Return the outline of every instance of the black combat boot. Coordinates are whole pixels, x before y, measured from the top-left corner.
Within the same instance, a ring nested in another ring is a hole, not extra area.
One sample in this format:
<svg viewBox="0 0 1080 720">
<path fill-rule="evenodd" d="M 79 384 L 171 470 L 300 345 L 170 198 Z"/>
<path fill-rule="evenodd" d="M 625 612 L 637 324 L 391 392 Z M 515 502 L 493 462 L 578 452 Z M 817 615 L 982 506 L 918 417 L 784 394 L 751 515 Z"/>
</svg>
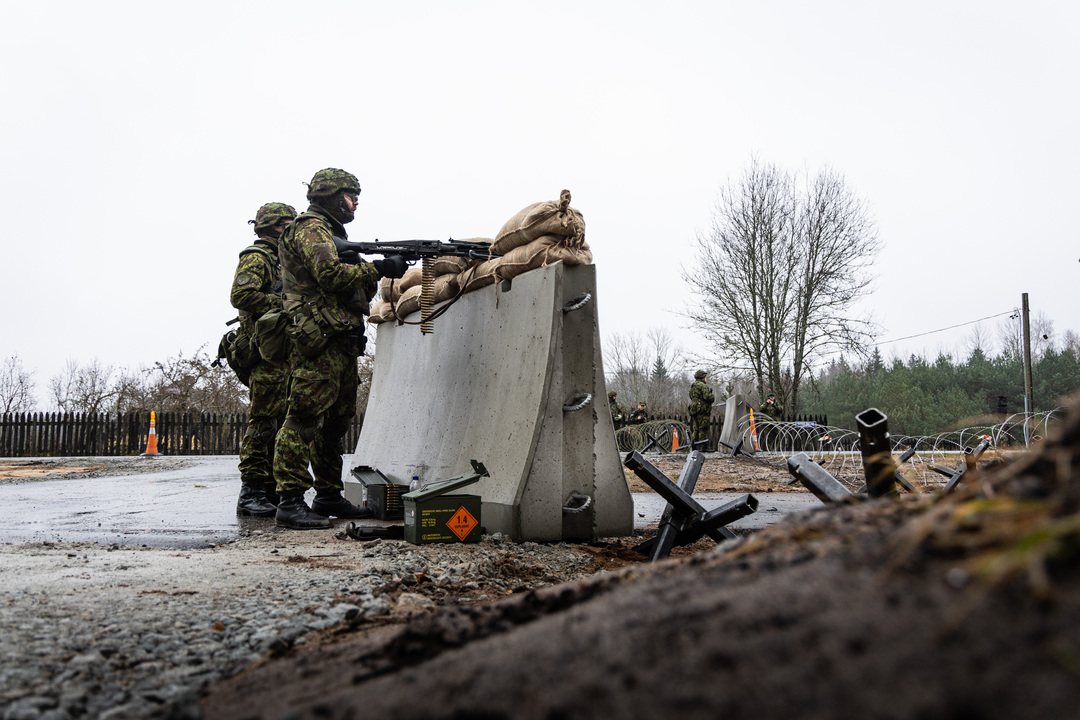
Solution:
<svg viewBox="0 0 1080 720">
<path fill-rule="evenodd" d="M 237 516 L 266 517 L 275 516 L 276 508 L 269 500 L 265 491 L 260 488 L 243 482 L 237 503 L 236 512 Z"/>
<path fill-rule="evenodd" d="M 276 512 L 276 526 L 300 530 L 329 528 L 331 523 L 327 517 L 312 511 L 304 501 L 303 493 L 288 493 L 280 496 Z"/>
<path fill-rule="evenodd" d="M 275 484 L 271 483 L 266 487 L 265 491 L 268 501 L 276 507 L 279 503 L 279 498 Z"/>
<path fill-rule="evenodd" d="M 343 497 L 340 490 L 317 490 L 312 506 L 313 510 L 323 515 L 341 518 L 360 519 L 373 517 L 373 512 L 367 508 L 354 505 Z"/>
</svg>

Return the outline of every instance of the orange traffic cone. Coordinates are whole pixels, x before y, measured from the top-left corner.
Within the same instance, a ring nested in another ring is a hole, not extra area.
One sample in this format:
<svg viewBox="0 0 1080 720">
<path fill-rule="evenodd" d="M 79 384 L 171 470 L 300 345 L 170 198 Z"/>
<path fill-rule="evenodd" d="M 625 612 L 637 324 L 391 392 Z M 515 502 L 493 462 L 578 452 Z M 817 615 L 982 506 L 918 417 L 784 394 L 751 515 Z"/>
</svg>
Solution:
<svg viewBox="0 0 1080 720">
<path fill-rule="evenodd" d="M 752 445 L 755 451 L 760 451 L 760 447 L 757 435 L 753 409 L 749 408 L 749 429 Z"/>
<path fill-rule="evenodd" d="M 673 425 L 672 430 L 672 439 L 671 452 L 674 453 L 678 451 L 680 444 L 679 434 L 678 427 Z"/>
<path fill-rule="evenodd" d="M 146 450 L 141 456 L 157 456 L 161 454 L 158 452 L 156 431 L 155 412 L 152 410 L 150 414 L 150 425 Z"/>
</svg>

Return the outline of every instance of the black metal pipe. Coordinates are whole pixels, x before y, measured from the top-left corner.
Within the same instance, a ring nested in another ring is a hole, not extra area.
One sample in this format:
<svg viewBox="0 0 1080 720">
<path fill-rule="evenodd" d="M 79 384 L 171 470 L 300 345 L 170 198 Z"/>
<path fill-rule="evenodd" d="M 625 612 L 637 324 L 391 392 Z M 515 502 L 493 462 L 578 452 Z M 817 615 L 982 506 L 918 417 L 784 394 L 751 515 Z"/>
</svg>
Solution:
<svg viewBox="0 0 1080 720">
<path fill-rule="evenodd" d="M 789 472 L 824 503 L 837 503 L 849 501 L 853 498 L 852 493 L 822 467 L 816 463 L 804 451 L 788 457 L 787 464 Z"/>
<path fill-rule="evenodd" d="M 676 544 L 676 538 L 687 523 L 694 519 L 696 515 L 685 512 L 678 512 L 673 504 L 669 503 L 662 514 L 655 539 L 655 547 L 651 553 L 651 561 L 656 561 L 668 556 L 672 547 Z M 679 478 L 678 487 L 685 491 L 688 495 L 692 495 L 702 468 L 705 457 L 701 452 L 693 451 L 688 456 Z"/>
<path fill-rule="evenodd" d="M 892 456 L 887 425 L 887 416 L 876 408 L 870 408 L 856 415 L 856 421 L 860 437 L 860 447 L 867 491 L 871 497 L 881 497 L 894 491 L 895 475 L 898 465 Z"/>
</svg>

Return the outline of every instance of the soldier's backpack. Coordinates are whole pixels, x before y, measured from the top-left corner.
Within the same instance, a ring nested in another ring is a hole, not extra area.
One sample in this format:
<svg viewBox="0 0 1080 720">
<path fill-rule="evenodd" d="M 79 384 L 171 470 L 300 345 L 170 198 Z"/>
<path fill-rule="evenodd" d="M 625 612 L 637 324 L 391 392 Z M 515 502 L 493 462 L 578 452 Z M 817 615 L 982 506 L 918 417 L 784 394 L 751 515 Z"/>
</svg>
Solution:
<svg viewBox="0 0 1080 720">
<path fill-rule="evenodd" d="M 279 362 L 288 358 L 289 342 L 287 331 L 291 318 L 282 310 L 272 310 L 262 315 L 255 323 L 255 330 L 258 352 L 262 359 L 271 362 Z"/>
<path fill-rule="evenodd" d="M 211 365 L 215 367 L 220 366 L 222 359 L 226 362 L 243 385 L 248 386 L 251 372 L 259 360 L 257 348 L 250 337 L 240 329 L 230 329 L 222 337 L 219 343 L 217 357 Z"/>
</svg>

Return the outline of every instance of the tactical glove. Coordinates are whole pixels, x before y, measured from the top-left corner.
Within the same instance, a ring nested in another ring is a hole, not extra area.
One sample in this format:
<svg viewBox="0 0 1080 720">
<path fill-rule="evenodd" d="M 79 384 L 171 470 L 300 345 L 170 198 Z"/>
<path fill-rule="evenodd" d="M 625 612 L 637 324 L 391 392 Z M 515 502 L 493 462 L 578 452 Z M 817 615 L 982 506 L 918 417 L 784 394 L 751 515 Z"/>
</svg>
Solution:
<svg viewBox="0 0 1080 720">
<path fill-rule="evenodd" d="M 396 279 L 401 277 L 405 274 L 407 267 L 405 260 L 401 255 L 392 255 L 381 259 L 374 260 L 373 265 L 381 277 Z"/>
</svg>

